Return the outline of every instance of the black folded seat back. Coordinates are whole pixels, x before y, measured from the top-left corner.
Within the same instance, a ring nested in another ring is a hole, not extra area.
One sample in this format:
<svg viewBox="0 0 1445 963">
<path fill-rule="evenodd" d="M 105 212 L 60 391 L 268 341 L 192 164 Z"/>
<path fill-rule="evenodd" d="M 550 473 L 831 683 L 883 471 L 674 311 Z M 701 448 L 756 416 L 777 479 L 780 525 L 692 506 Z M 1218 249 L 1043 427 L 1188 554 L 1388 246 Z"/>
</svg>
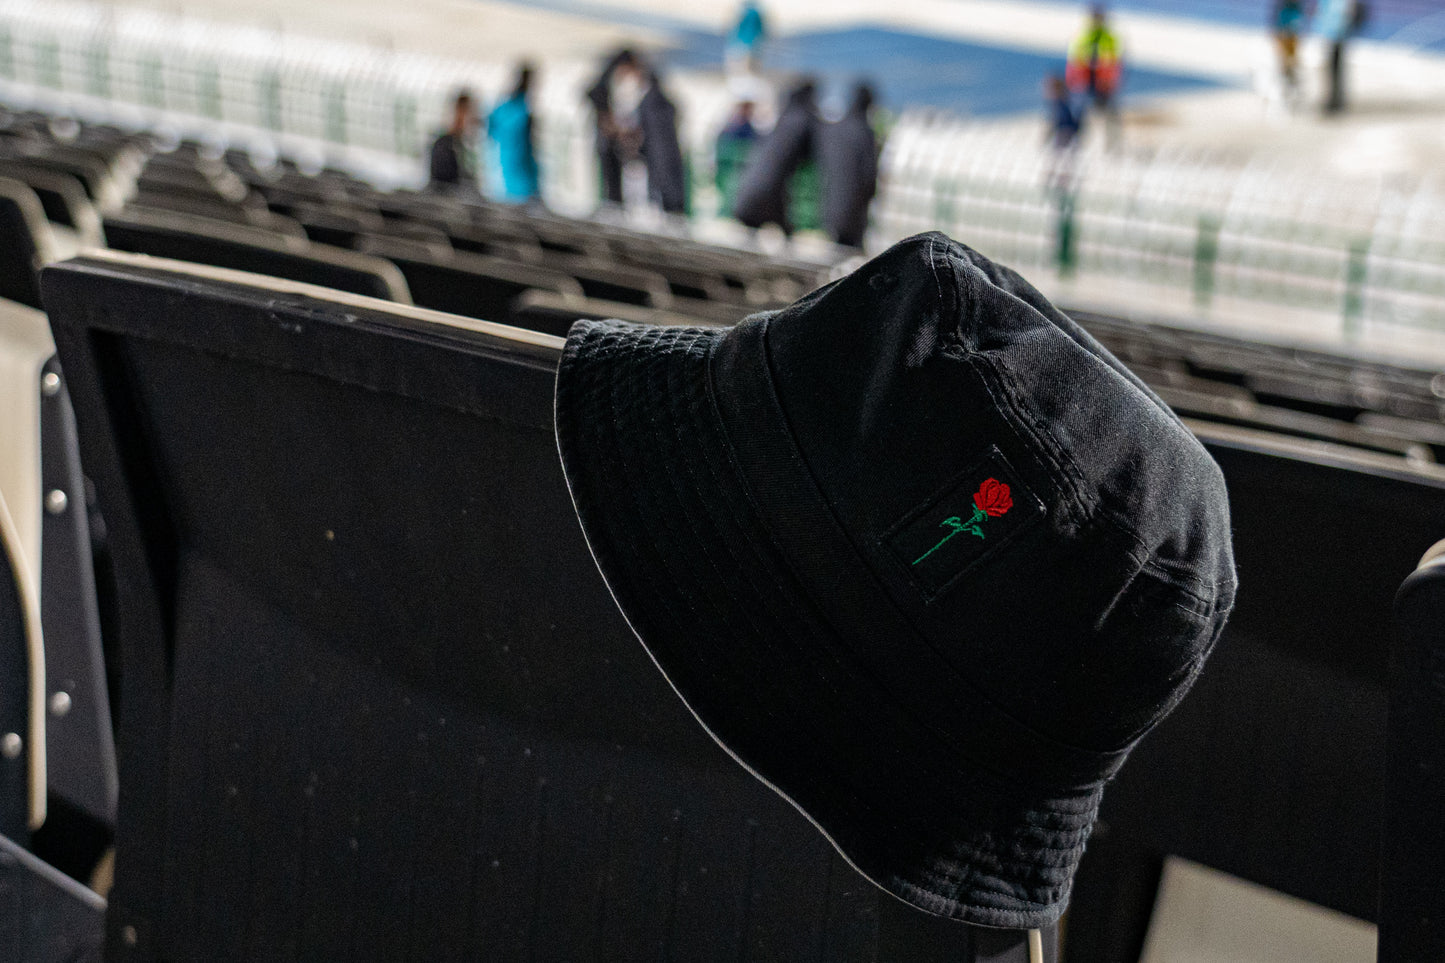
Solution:
<svg viewBox="0 0 1445 963">
<path fill-rule="evenodd" d="M 23 842 L 28 840 L 30 816 L 29 754 L 33 734 L 30 730 L 30 687 L 32 670 L 23 595 L 17 572 L 19 561 L 10 554 L 19 548 L 0 537 L 0 738 L 10 735 L 21 740 L 9 747 L 10 752 L 0 752 L 0 836 Z"/>
<path fill-rule="evenodd" d="M 38 280 L 38 271 L 41 265 L 42 249 L 41 235 L 48 230 L 43 208 L 35 194 L 29 187 L 17 181 L 0 176 L 0 299 L 12 301 L 34 308 L 41 308 Z"/>
<path fill-rule="evenodd" d="M 103 224 L 108 246 L 114 250 L 143 254 L 236 270 L 260 273 L 366 296 L 409 302 L 404 281 L 390 264 L 354 252 L 317 245 L 241 225 L 173 212 L 146 212 L 130 211 L 106 217 Z"/>
<path fill-rule="evenodd" d="M 652 665 L 615 608 L 580 536 L 557 460 L 550 418 L 558 339 L 373 302 L 325 300 L 284 286 L 213 281 L 112 260 L 76 260 L 46 271 L 44 287 L 76 407 L 85 460 L 111 528 L 122 621 L 121 802 L 107 944 L 113 960 L 803 961 L 972 959 L 974 931 L 921 913 L 876 890 L 844 863 L 805 818 L 747 774 L 706 737 Z"/>
</svg>

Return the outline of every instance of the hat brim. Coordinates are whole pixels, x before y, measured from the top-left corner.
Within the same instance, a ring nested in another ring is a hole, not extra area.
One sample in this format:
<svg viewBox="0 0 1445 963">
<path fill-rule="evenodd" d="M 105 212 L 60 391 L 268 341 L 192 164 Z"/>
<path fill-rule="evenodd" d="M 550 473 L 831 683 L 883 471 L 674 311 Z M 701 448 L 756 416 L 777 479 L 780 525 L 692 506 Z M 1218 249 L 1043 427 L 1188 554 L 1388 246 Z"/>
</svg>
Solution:
<svg viewBox="0 0 1445 963">
<path fill-rule="evenodd" d="M 709 358 L 728 331 L 708 328 L 667 328 L 612 321 L 582 321 L 572 327 L 558 372 L 555 427 L 566 480 L 589 548 L 619 608 L 664 676 L 708 733 L 736 760 L 810 819 L 854 868 L 884 890 L 922 910 L 978 925 L 1024 929 L 1048 925 L 1060 917 L 1102 795 L 1101 785 L 1044 793 L 979 766 L 908 712 L 905 699 L 886 692 L 855 660 L 773 541 L 738 466 L 712 395 Z"/>
</svg>

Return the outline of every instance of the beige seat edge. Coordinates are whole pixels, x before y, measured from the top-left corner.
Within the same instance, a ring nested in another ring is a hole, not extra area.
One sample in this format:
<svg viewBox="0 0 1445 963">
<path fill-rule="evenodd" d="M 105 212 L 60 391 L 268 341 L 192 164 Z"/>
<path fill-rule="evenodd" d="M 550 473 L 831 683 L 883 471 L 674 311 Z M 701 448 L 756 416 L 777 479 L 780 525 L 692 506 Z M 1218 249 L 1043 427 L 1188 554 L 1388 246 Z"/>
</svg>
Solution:
<svg viewBox="0 0 1445 963">
<path fill-rule="evenodd" d="M 0 301 L 0 536 L 17 574 L 27 615 L 27 633 L 31 659 L 30 806 L 32 826 L 38 827 L 45 815 L 44 657 L 39 615 L 39 577 L 41 569 L 41 527 L 44 508 L 40 456 L 40 404 L 44 364 L 56 353 L 45 314 L 12 302 Z"/>
</svg>

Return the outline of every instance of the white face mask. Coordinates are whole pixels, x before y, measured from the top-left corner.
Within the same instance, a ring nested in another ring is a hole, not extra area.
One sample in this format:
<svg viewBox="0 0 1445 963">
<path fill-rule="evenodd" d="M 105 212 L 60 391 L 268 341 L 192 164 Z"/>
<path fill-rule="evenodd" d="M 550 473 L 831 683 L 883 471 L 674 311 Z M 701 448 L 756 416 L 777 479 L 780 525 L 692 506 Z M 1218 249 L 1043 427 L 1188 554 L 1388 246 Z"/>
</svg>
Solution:
<svg viewBox="0 0 1445 963">
<path fill-rule="evenodd" d="M 619 118 L 627 117 L 635 112 L 645 92 L 641 78 L 636 74 L 631 72 L 617 75 L 614 79 L 611 94 L 613 115 Z"/>
</svg>

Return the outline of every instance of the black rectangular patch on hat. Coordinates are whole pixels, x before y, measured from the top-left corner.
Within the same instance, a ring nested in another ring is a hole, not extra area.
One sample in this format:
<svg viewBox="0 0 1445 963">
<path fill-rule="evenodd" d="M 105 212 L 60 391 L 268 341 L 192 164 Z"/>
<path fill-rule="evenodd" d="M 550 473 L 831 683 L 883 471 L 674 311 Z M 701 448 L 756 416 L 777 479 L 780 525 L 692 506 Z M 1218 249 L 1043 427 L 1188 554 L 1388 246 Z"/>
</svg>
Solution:
<svg viewBox="0 0 1445 963">
<path fill-rule="evenodd" d="M 1045 514 L 1044 506 L 1022 483 L 995 446 L 986 455 L 919 508 L 915 509 L 883 537 L 883 544 L 931 601 L 1025 526 Z"/>
</svg>

